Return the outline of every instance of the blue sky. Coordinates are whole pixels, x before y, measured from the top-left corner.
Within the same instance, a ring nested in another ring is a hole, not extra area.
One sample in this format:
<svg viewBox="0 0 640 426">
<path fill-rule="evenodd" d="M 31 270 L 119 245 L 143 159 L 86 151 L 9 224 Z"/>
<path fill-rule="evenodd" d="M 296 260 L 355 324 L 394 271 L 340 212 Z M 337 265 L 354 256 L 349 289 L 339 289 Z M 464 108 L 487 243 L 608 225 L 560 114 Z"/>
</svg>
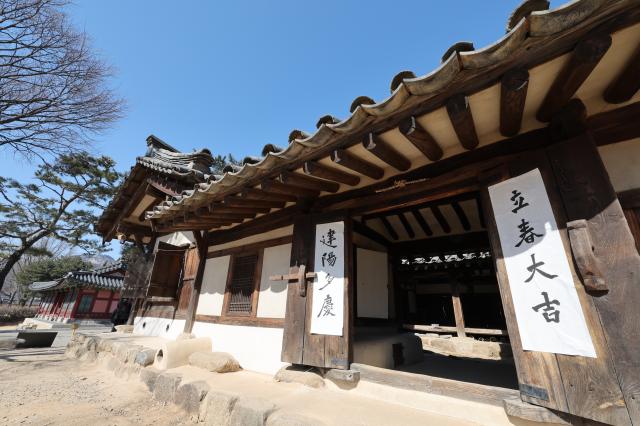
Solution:
<svg viewBox="0 0 640 426">
<path fill-rule="evenodd" d="M 351 101 L 361 94 L 379 100 L 388 96 L 390 79 L 400 70 L 413 70 L 418 76 L 427 73 L 437 66 L 444 51 L 455 42 L 465 40 L 480 48 L 502 37 L 508 16 L 521 0 L 477 1 L 410 1 L 402 2 L 326 0 L 321 2 L 282 1 L 184 1 L 76 0 L 67 10 L 77 27 L 87 32 L 95 49 L 117 71 L 110 85 L 128 102 L 126 117 L 99 139 L 95 150 L 115 158 L 119 170 L 126 171 L 145 150 L 145 137 L 152 133 L 183 151 L 206 147 L 216 154 L 257 155 L 265 143 L 286 145 L 288 133 L 295 128 L 312 131 L 318 118 L 326 113 L 346 118 Z M 1 174 L 24 179 L 31 176 L 34 166 L 0 151 Z"/>
</svg>

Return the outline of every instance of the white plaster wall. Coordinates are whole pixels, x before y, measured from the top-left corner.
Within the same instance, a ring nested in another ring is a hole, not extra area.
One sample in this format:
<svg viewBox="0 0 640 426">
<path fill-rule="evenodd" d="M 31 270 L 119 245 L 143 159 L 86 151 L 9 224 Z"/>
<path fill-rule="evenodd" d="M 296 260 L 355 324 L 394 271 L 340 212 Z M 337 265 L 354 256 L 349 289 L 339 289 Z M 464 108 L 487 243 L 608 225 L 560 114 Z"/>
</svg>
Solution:
<svg viewBox="0 0 640 426">
<path fill-rule="evenodd" d="M 275 275 L 288 273 L 290 264 L 291 244 L 278 245 L 280 246 L 269 247 L 264 249 L 262 270 L 260 284 L 257 312 L 257 317 L 278 318 L 285 318 L 287 292 L 287 281 L 270 281 L 269 277 Z"/>
<path fill-rule="evenodd" d="M 273 375 L 285 364 L 281 360 L 281 353 L 283 334 L 283 328 L 250 327 L 199 322 L 195 322 L 192 332 L 198 337 L 210 337 L 212 341 L 212 350 L 227 352 L 233 355 L 239 362 L 243 369 Z"/>
<path fill-rule="evenodd" d="M 140 335 L 160 337 L 173 340 L 184 331 L 185 320 L 179 319 L 148 317 L 136 317 L 134 320 L 134 328 L 133 333 Z"/>
<path fill-rule="evenodd" d="M 185 232 L 177 232 L 159 237 L 156 241 L 155 250 L 157 250 L 159 242 L 162 241 L 162 242 L 174 245 L 179 246 L 187 244 L 195 244 L 195 239 L 191 231 L 187 231 Z"/>
<path fill-rule="evenodd" d="M 357 273 L 356 277 L 357 293 L 357 311 L 358 317 L 369 318 L 389 318 L 388 305 L 388 262 L 387 253 L 358 248 L 356 252 L 357 259 L 356 261 Z"/>
<path fill-rule="evenodd" d="M 293 232 L 293 225 L 289 226 L 262 233 L 238 240 L 227 243 L 217 245 L 209 247 L 209 252 L 231 248 L 238 247 L 245 245 L 264 241 L 268 240 L 287 236 L 291 236 Z"/>
<path fill-rule="evenodd" d="M 640 188 L 640 168 L 638 165 L 640 162 L 640 138 L 630 140 L 598 147 L 598 150 L 608 173 L 615 191 L 619 192 L 631 189 Z"/>
<path fill-rule="evenodd" d="M 206 261 L 201 290 L 196 311 L 196 314 L 217 316 L 221 315 L 228 272 L 229 271 L 230 255 L 209 259 Z"/>
</svg>

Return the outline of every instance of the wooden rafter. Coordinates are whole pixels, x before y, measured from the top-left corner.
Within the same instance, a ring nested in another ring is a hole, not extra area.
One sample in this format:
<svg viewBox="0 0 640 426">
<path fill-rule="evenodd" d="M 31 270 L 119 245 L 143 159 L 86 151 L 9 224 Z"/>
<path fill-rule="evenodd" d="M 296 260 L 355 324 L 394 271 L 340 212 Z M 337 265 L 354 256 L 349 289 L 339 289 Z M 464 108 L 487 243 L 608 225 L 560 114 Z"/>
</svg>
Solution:
<svg viewBox="0 0 640 426">
<path fill-rule="evenodd" d="M 442 158 L 443 154 L 443 150 L 432 135 L 418 123 L 415 117 L 411 116 L 399 124 L 398 129 L 407 139 L 431 161 L 436 161 Z"/>
<path fill-rule="evenodd" d="M 638 46 L 635 52 L 621 73 L 610 84 L 605 91 L 603 97 L 609 103 L 616 104 L 625 102 L 631 99 L 640 89 L 640 46 Z"/>
<path fill-rule="evenodd" d="M 304 162 L 303 170 L 307 174 L 316 177 L 352 186 L 358 185 L 360 181 L 360 177 L 356 175 L 333 168 L 314 161 Z"/>
<path fill-rule="evenodd" d="M 421 213 L 418 209 L 412 209 L 411 212 L 417 222 L 427 237 L 428 236 L 432 236 L 433 232 L 431 228 L 424 218 Z"/>
<path fill-rule="evenodd" d="M 245 188 L 239 193 L 240 197 L 249 199 L 264 200 L 276 201 L 289 202 L 295 202 L 297 199 L 297 197 L 291 194 L 278 193 L 265 191 L 261 189 L 255 188 Z"/>
<path fill-rule="evenodd" d="M 386 217 L 382 216 L 378 218 L 382 223 L 386 230 L 393 240 L 398 240 L 398 237 L 399 238 L 397 233 Z"/>
<path fill-rule="evenodd" d="M 290 185 L 285 184 L 281 182 L 274 180 L 263 180 L 260 185 L 263 190 L 270 192 L 294 195 L 299 199 L 304 198 L 315 198 L 319 196 L 319 191 L 308 188 L 298 187 Z"/>
<path fill-rule="evenodd" d="M 477 147 L 479 143 L 471 110 L 468 97 L 464 95 L 460 94 L 452 97 L 446 102 L 446 109 L 455 132 L 462 146 L 467 150 L 471 150 Z"/>
<path fill-rule="evenodd" d="M 377 136 L 372 133 L 368 133 L 363 140 L 363 145 L 365 149 L 389 165 L 400 171 L 407 171 L 411 166 L 411 161 L 408 159 L 389 144 L 378 136 Z"/>
<path fill-rule="evenodd" d="M 345 150 L 339 149 L 332 152 L 331 157 L 332 161 L 342 166 L 350 169 L 356 172 L 376 180 L 382 178 L 384 174 L 384 170 L 381 168 Z"/>
<path fill-rule="evenodd" d="M 608 34 L 597 34 L 578 43 L 571 54 L 569 60 L 556 77 L 553 83 L 550 87 L 537 113 L 537 119 L 543 122 L 547 122 L 551 121 L 552 115 L 563 107 L 573 96 L 590 74 L 608 50 L 611 44 L 611 36 Z"/>
<path fill-rule="evenodd" d="M 438 206 L 436 204 L 435 206 L 431 206 L 431 210 L 438 223 L 444 232 L 445 233 L 449 233 L 451 232 L 451 228 L 445 217 Z"/>
<path fill-rule="evenodd" d="M 462 227 L 465 231 L 469 231 L 471 228 L 471 226 L 467 216 L 464 210 L 458 202 L 452 202 L 451 205 L 459 220 L 462 226 Z"/>
<path fill-rule="evenodd" d="M 504 74 L 501 81 L 500 118 L 500 131 L 503 136 L 514 136 L 519 133 L 528 89 L 529 77 L 528 70 L 519 68 L 511 70 Z"/>
<path fill-rule="evenodd" d="M 308 176 L 293 172 L 284 172 L 280 174 L 279 178 L 282 183 L 296 187 L 307 188 L 319 191 L 324 191 L 333 193 L 337 192 L 340 186 L 338 183 Z"/>
<path fill-rule="evenodd" d="M 407 234 L 411 239 L 415 238 L 415 233 L 413 229 L 407 219 L 404 213 L 398 213 L 397 215 L 404 228 L 407 233 Z"/>
<path fill-rule="evenodd" d="M 368 238 L 385 246 L 391 245 L 387 238 L 378 232 L 373 229 L 369 227 L 363 222 L 355 221 L 354 219 L 353 224 L 353 231 L 358 233 Z"/>
</svg>

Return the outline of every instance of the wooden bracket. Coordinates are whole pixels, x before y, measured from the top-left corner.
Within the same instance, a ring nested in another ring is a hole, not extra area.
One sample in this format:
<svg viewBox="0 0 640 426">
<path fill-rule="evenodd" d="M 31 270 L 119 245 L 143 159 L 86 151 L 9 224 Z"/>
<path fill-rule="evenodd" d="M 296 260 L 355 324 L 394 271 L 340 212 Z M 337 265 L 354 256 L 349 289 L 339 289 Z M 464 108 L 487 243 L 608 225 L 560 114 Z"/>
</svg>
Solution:
<svg viewBox="0 0 640 426">
<path fill-rule="evenodd" d="M 567 228 L 569 235 L 572 251 L 585 288 L 592 291 L 607 291 L 608 289 L 601 270 L 600 263 L 593 251 L 593 245 L 586 219 L 581 219 L 572 221 L 567 223 Z"/>
<path fill-rule="evenodd" d="M 295 267 L 290 268 L 290 273 L 287 275 L 278 275 L 270 276 L 270 281 L 281 281 L 286 280 L 291 281 L 295 280 L 295 282 L 299 285 L 298 289 L 300 297 L 306 297 L 307 283 L 307 279 L 313 278 L 317 277 L 315 272 L 306 272 L 306 267 L 303 263 L 301 266 Z"/>
</svg>

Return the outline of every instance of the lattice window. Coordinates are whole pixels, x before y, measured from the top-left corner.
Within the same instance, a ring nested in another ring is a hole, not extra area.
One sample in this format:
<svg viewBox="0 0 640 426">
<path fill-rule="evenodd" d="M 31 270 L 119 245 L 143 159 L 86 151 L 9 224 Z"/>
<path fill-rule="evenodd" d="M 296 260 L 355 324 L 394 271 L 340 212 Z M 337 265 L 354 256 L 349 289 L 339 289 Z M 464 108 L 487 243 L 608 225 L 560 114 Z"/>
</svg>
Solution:
<svg viewBox="0 0 640 426">
<path fill-rule="evenodd" d="M 258 257 L 257 253 L 252 255 L 238 256 L 234 258 L 231 279 L 229 286 L 229 301 L 227 311 L 228 315 L 248 315 L 252 313 L 252 309 L 253 295 L 255 287 L 255 276 Z"/>
</svg>

